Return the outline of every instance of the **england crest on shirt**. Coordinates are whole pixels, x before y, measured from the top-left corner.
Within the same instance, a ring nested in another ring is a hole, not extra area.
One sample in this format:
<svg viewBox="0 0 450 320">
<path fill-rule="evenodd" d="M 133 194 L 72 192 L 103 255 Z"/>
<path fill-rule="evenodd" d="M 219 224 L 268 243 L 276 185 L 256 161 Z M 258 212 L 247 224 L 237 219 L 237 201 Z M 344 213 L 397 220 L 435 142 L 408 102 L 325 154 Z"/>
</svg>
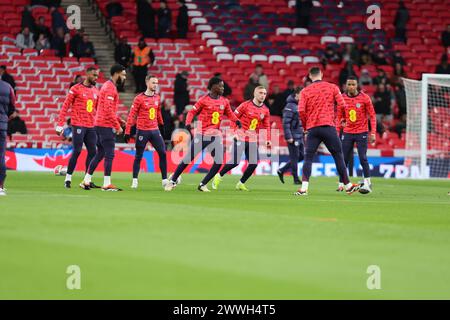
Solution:
<svg viewBox="0 0 450 320">
<path fill-rule="evenodd" d="M 360 108 L 361 106 L 360 102 L 359 104 L 358 102 L 356 105 L 357 108 Z"/>
<path fill-rule="evenodd" d="M 220 105 L 220 110 L 224 110 L 224 105 Z"/>
<path fill-rule="evenodd" d="M 260 114 L 261 121 L 262 120 L 266 117 L 265 116 L 264 114 Z"/>
</svg>

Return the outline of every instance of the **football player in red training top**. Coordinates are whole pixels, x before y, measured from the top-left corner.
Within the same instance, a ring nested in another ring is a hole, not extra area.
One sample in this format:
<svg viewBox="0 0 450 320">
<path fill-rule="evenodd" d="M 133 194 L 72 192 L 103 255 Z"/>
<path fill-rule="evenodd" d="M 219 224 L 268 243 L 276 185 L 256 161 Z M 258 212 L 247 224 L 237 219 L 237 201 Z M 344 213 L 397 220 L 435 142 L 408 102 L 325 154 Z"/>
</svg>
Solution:
<svg viewBox="0 0 450 320">
<path fill-rule="evenodd" d="M 376 116 L 371 99 L 368 95 L 358 90 L 358 85 L 357 78 L 352 76 L 347 79 L 346 85 L 347 89 L 342 95 L 346 103 L 345 107 L 341 106 L 338 110 L 338 117 L 339 123 L 343 124 L 342 146 L 345 162 L 347 166 L 351 157 L 355 142 L 357 147 L 359 160 L 363 170 L 364 182 L 359 192 L 366 194 L 371 192 L 370 170 L 367 157 L 368 141 L 372 144 L 376 142 Z M 337 191 L 343 191 L 344 187 L 341 179 Z M 370 133 L 369 135 L 368 119 L 370 118 Z"/>
<path fill-rule="evenodd" d="M 127 121 L 125 132 L 125 143 L 129 141 L 132 126 L 136 125 L 137 130 L 135 143 L 136 151 L 133 167 L 133 178 L 131 188 L 136 189 L 138 186 L 138 176 L 141 162 L 147 142 L 150 142 L 158 154 L 159 158 L 159 165 L 161 172 L 163 188 L 168 183 L 167 176 L 167 166 L 165 144 L 159 128 L 160 125 L 163 131 L 164 125 L 161 112 L 161 98 L 156 92 L 158 85 L 158 78 L 153 75 L 147 75 L 146 80 L 147 90 L 134 98 Z"/>
<path fill-rule="evenodd" d="M 175 188 L 177 179 L 199 152 L 200 153 L 207 147 L 214 159 L 214 163 L 210 170 L 198 186 L 198 190 L 202 192 L 211 192 L 207 187 L 207 183 L 216 175 L 223 163 L 223 151 L 222 134 L 219 128 L 222 119 L 225 115 L 240 128 L 242 127 L 241 123 L 235 115 L 230 107 L 229 100 L 223 97 L 224 87 L 224 82 L 220 78 L 214 77 L 209 80 L 208 86 L 209 94 L 202 97 L 198 101 L 188 113 L 186 120 L 186 129 L 190 131 L 194 116 L 198 116 L 200 124 L 191 142 L 190 149 L 174 173 L 169 179 L 169 183 L 165 187 L 165 191 L 171 191 Z"/>
<path fill-rule="evenodd" d="M 213 179 L 212 188 L 216 190 L 223 179 L 223 176 L 238 165 L 241 159 L 242 153 L 244 153 L 248 162 L 248 166 L 243 175 L 237 184 L 236 189 L 242 191 L 249 191 L 245 183 L 251 176 L 256 169 L 259 156 L 258 149 L 258 137 L 266 139 L 266 146 L 271 147 L 270 136 L 270 113 L 268 108 L 264 103 L 267 95 L 267 91 L 264 86 L 257 86 L 254 91 L 254 99 L 242 103 L 234 112 L 242 124 L 242 128 L 244 132 L 238 131 L 238 138 L 235 139 L 231 154 L 232 158 Z"/>
<path fill-rule="evenodd" d="M 84 189 L 89 191 L 92 176 L 99 163 L 104 159 L 104 181 L 102 191 L 122 191 L 111 183 L 111 174 L 115 148 L 115 135 L 119 135 L 123 133 L 120 120 L 117 115 L 117 111 L 119 102 L 119 97 L 117 89 L 126 79 L 126 71 L 124 67 L 120 65 L 115 65 L 110 69 L 111 78 L 103 84 L 100 90 L 97 106 L 97 111 L 94 123 L 98 137 L 98 148 L 95 156 L 90 163 L 88 171 L 85 176 L 84 181 L 79 185 Z"/>
<path fill-rule="evenodd" d="M 62 134 L 67 115 L 70 115 L 73 135 L 72 142 L 73 148 L 66 173 L 65 184 L 65 188 L 71 188 L 71 183 L 72 175 L 75 169 L 76 165 L 84 143 L 87 150 L 87 155 L 85 165 L 85 172 L 87 171 L 90 163 L 96 153 L 97 135 L 94 125 L 97 103 L 99 92 L 95 85 L 99 75 L 98 69 L 94 67 L 89 67 L 86 72 L 86 77 L 84 81 L 71 87 L 62 107 L 59 114 L 56 130 L 57 135 Z M 97 187 L 91 182 L 90 187 Z"/>
<path fill-rule="evenodd" d="M 313 83 L 301 91 L 299 102 L 299 114 L 303 127 L 306 131 L 305 157 L 302 178 L 302 186 L 294 195 L 305 196 L 308 194 L 309 181 L 311 173 L 313 158 L 321 142 L 323 142 L 333 157 L 339 174 L 342 178 L 344 183 L 346 192 L 351 194 L 359 190 L 359 185 L 350 183 L 343 156 L 342 146 L 336 131 L 336 120 L 335 103 L 341 108 L 345 106 L 345 102 L 337 86 L 328 82 L 322 81 L 323 75 L 321 69 L 317 67 L 312 67 L 309 72 L 309 76 Z"/>
</svg>

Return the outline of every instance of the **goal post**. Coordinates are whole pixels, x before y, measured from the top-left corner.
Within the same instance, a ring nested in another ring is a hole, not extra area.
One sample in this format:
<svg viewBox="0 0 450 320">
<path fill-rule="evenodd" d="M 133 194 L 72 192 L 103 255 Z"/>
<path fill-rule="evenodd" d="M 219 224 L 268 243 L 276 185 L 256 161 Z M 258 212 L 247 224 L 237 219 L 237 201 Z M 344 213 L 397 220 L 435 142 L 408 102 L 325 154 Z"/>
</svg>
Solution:
<svg viewBox="0 0 450 320">
<path fill-rule="evenodd" d="M 405 165 L 409 166 L 413 169 L 419 169 L 419 177 L 423 179 L 430 178 L 450 178 L 450 75 L 430 74 L 423 74 L 421 81 L 407 79 L 403 79 L 405 87 L 407 106 Z"/>
</svg>

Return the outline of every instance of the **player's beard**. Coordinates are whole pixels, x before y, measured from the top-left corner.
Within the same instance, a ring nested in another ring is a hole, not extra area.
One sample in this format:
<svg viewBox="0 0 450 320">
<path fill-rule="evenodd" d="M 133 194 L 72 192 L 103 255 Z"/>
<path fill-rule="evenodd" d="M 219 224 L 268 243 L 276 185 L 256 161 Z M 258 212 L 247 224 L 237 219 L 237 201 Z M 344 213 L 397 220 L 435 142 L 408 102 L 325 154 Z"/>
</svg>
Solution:
<svg viewBox="0 0 450 320">
<path fill-rule="evenodd" d="M 118 87 L 122 86 L 123 82 L 123 80 L 119 77 L 117 80 L 116 84 Z"/>
</svg>

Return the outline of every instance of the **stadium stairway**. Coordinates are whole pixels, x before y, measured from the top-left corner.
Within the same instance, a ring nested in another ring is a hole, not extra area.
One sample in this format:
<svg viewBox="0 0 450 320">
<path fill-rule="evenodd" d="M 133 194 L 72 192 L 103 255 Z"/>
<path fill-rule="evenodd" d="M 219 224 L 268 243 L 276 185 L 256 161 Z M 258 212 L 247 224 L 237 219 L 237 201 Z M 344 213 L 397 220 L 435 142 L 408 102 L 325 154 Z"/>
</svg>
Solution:
<svg viewBox="0 0 450 320">
<path fill-rule="evenodd" d="M 105 30 L 102 26 L 99 18 L 95 14 L 91 6 L 87 0 L 79 0 L 75 1 L 71 0 L 62 0 L 61 5 L 65 8 L 70 5 L 78 5 L 81 10 L 81 23 L 87 34 L 89 35 L 89 39 L 93 42 L 96 53 L 97 64 L 100 68 L 106 77 L 108 78 L 109 70 L 115 62 L 114 57 L 114 46 Z M 120 97 L 124 105 L 130 106 L 134 97 L 134 86 L 135 88 L 134 80 L 131 74 L 127 77 L 125 92 L 120 93 Z"/>
</svg>

